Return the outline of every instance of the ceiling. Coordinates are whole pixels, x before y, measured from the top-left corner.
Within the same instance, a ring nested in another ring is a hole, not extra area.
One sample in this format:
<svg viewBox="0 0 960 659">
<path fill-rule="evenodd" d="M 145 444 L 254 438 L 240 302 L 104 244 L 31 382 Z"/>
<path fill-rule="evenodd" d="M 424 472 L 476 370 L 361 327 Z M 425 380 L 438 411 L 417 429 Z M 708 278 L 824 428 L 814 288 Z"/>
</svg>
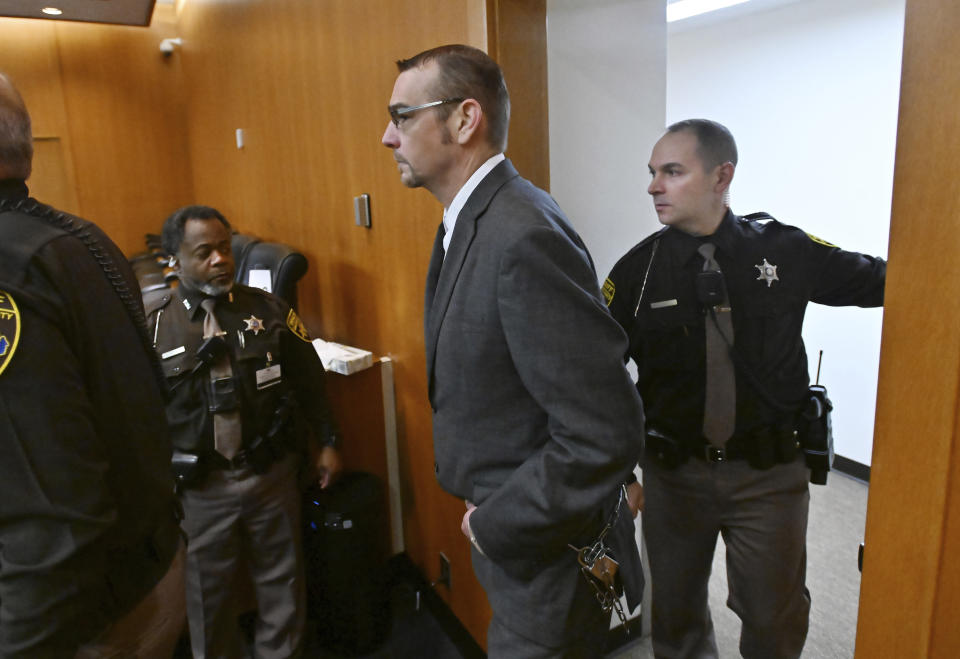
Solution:
<svg viewBox="0 0 960 659">
<path fill-rule="evenodd" d="M 145 26 L 149 24 L 155 2 L 171 4 L 174 0 L 0 0 L 0 16 L 103 23 Z M 670 25 L 670 32 L 681 31 L 732 18 L 748 13 L 769 9 L 799 0 L 751 0 L 739 5 L 675 23 Z M 58 16 L 53 16 L 42 13 L 42 9 L 50 6 L 58 8 L 64 12 Z M 667 0 L 669 5 L 679 0 Z"/>
<path fill-rule="evenodd" d="M 748 14 L 777 9 L 782 6 L 806 0 L 749 0 L 739 4 L 671 23 L 668 24 L 668 33 L 673 34 L 703 27 L 717 23 L 734 19 Z M 667 0 L 667 4 L 672 4 L 681 0 Z"/>
<path fill-rule="evenodd" d="M 91 22 L 142 26 L 149 25 L 154 5 L 156 0 L 0 0 L 0 16 L 9 17 L 46 19 L 53 20 Z M 47 15 L 41 12 L 46 6 L 61 9 L 62 14 L 58 16 Z"/>
</svg>

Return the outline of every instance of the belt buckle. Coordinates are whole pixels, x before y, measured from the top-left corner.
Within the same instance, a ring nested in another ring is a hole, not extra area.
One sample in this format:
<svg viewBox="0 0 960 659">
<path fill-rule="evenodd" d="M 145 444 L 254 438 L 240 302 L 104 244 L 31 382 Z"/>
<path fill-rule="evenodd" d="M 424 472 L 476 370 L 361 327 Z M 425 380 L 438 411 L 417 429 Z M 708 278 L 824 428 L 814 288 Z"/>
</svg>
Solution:
<svg viewBox="0 0 960 659">
<path fill-rule="evenodd" d="M 727 459 L 726 452 L 724 448 L 707 444 L 704 448 L 704 457 L 706 461 L 716 463 L 725 462 Z"/>
</svg>

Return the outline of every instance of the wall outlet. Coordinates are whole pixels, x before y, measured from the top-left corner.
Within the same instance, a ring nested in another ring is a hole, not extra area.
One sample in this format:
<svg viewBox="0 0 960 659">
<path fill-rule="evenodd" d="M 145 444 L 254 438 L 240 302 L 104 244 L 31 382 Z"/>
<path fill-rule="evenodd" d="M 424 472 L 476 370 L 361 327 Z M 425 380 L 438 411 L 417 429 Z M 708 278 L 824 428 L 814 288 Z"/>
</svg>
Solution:
<svg viewBox="0 0 960 659">
<path fill-rule="evenodd" d="M 444 584 L 449 589 L 451 589 L 451 572 L 450 561 L 442 551 L 439 555 L 440 563 L 440 574 L 435 584 Z"/>
</svg>

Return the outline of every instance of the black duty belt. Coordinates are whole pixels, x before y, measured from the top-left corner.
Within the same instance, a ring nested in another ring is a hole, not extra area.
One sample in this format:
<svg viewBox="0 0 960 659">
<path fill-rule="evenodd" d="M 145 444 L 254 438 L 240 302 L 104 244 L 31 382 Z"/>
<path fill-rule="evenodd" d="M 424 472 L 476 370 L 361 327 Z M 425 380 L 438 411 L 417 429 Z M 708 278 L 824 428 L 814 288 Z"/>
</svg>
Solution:
<svg viewBox="0 0 960 659">
<path fill-rule="evenodd" d="M 210 469 L 234 470 L 245 469 L 250 469 L 259 474 L 266 473 L 272 465 L 283 457 L 287 452 L 284 446 L 278 443 L 259 442 L 256 446 L 239 451 L 233 458 L 229 459 L 215 451 L 209 453 L 208 465 Z"/>
<path fill-rule="evenodd" d="M 691 450 L 691 455 L 708 462 L 718 463 L 733 460 L 746 459 L 747 455 L 747 451 L 742 447 L 728 444 L 723 447 L 715 447 L 704 440 L 704 444 L 696 450 Z"/>
<path fill-rule="evenodd" d="M 755 468 L 766 469 L 778 463 L 792 462 L 796 457 L 799 450 L 796 431 L 785 425 L 759 428 L 748 436 L 736 436 L 730 439 L 724 447 L 713 446 L 704 437 L 686 438 L 671 437 L 652 428 L 648 428 L 646 439 L 646 455 L 656 459 L 663 465 L 669 468 L 678 467 L 692 457 L 706 462 L 719 463 L 735 460 L 745 460 Z"/>
</svg>

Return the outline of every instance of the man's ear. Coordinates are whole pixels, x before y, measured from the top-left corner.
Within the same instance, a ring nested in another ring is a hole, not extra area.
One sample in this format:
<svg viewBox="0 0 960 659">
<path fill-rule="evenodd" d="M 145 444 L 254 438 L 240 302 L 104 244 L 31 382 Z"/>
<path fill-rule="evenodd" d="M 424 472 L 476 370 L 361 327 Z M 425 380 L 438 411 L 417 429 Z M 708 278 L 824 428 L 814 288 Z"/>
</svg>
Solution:
<svg viewBox="0 0 960 659">
<path fill-rule="evenodd" d="M 716 176 L 715 191 L 726 193 L 734 177 L 735 169 L 733 163 L 728 161 L 719 166 L 716 170 Z"/>
<path fill-rule="evenodd" d="M 483 111 L 479 102 L 472 98 L 468 98 L 461 102 L 459 106 L 454 113 L 456 120 L 454 128 L 457 141 L 460 145 L 468 143 L 478 131 L 483 118 Z"/>
</svg>

